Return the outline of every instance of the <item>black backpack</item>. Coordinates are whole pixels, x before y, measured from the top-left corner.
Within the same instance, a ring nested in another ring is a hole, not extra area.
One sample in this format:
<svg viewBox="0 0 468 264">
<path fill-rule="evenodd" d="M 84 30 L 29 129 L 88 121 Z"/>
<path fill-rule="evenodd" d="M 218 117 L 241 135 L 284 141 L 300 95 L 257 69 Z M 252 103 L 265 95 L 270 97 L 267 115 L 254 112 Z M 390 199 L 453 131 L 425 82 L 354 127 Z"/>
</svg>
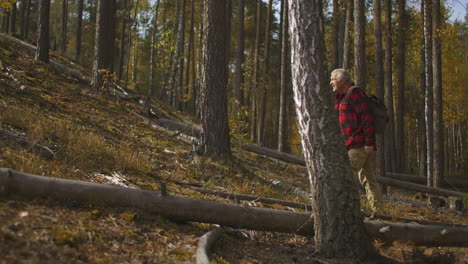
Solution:
<svg viewBox="0 0 468 264">
<path fill-rule="evenodd" d="M 378 97 L 374 95 L 372 95 L 368 96 L 371 111 L 374 117 L 374 121 L 375 133 L 378 134 L 382 134 L 385 132 L 386 126 L 389 120 L 386 106 L 385 105 Z M 354 86 L 348 89 L 347 96 L 349 97 L 354 89 L 359 87 Z"/>
</svg>

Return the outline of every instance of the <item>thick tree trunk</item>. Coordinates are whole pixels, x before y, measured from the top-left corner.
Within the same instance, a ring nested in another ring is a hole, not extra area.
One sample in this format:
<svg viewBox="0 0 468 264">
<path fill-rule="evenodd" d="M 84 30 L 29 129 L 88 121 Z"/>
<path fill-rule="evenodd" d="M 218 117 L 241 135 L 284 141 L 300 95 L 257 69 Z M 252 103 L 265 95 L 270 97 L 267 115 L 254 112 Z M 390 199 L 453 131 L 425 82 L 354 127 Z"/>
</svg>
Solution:
<svg viewBox="0 0 468 264">
<path fill-rule="evenodd" d="M 302 213 L 221 203 L 217 202 L 165 195 L 159 192 L 119 187 L 115 186 L 32 175 L 7 169 L 0 169 L 0 195 L 5 194 L 19 195 L 33 198 L 38 197 L 47 197 L 62 200 L 70 200 L 112 206 L 134 208 L 160 214 L 181 221 L 192 221 L 217 224 L 235 228 L 243 228 L 277 232 L 294 233 L 302 235 L 309 235 L 313 233 L 314 225 L 309 213 Z M 365 226 L 368 233 L 374 238 L 391 243 L 396 240 L 411 241 L 416 245 L 453 246 L 468 246 L 468 229 L 463 227 L 431 226 L 426 226 L 418 224 L 406 224 L 366 221 Z"/>
<path fill-rule="evenodd" d="M 177 66 L 176 83 L 174 87 L 176 91 L 175 100 L 175 105 L 176 109 L 181 110 L 181 101 L 183 97 L 183 93 L 184 89 L 183 87 L 184 81 L 183 83 L 184 63 L 185 58 L 184 55 L 185 51 L 184 47 L 185 43 L 185 18 L 186 0 L 182 0 L 182 4 L 180 12 L 179 20 L 179 24 L 177 42 L 177 51 L 176 56 L 178 65 Z"/>
<path fill-rule="evenodd" d="M 35 59 L 48 63 L 49 61 L 49 26 L 50 4 L 50 0 L 40 0 L 37 28 L 37 41 Z"/>
<path fill-rule="evenodd" d="M 269 64 L 270 42 L 270 37 L 271 31 L 270 33 L 272 14 L 272 6 L 273 0 L 269 0 L 268 5 L 265 34 L 264 49 L 262 83 L 262 87 L 261 94 L 260 98 L 261 100 L 259 108 L 259 120 L 257 128 L 257 140 L 258 144 L 263 145 L 263 141 L 265 134 L 265 127 L 264 129 L 265 121 L 266 108 L 267 92 L 267 86 L 269 86 L 269 79 L 268 75 L 269 69 Z"/>
<path fill-rule="evenodd" d="M 406 60 L 406 32 L 407 28 L 406 23 L 406 0 L 398 0 L 398 54 L 397 63 L 398 95 L 397 115 L 396 128 L 396 153 L 398 153 L 396 172 L 403 172 L 405 168 L 405 160 L 406 156 L 404 149 L 405 145 L 404 132 L 404 125 L 405 103 L 405 82 Z"/>
<path fill-rule="evenodd" d="M 433 69 L 433 76 L 434 110 L 434 173 L 433 186 L 438 187 L 440 186 L 443 179 L 444 166 L 443 143 L 443 122 L 442 115 L 443 117 L 442 94 L 442 80 L 441 39 L 442 30 L 441 17 L 441 0 L 437 0 L 433 2 L 433 13 L 432 11 L 433 19 L 433 55 L 432 59 Z"/>
<path fill-rule="evenodd" d="M 302 147 L 311 184 L 311 191 L 315 232 L 315 248 L 316 252 L 328 258 L 351 259 L 363 259 L 376 254 L 364 227 L 362 220 L 357 184 L 354 180 L 349 165 L 346 150 L 343 145 L 328 83 L 328 79 L 326 75 L 323 13 L 321 0 L 288 0 L 291 41 L 291 56 L 293 87 L 299 130 L 301 137 Z"/>
<path fill-rule="evenodd" d="M 228 79 L 227 64 L 227 35 L 225 34 L 226 26 L 226 22 L 225 18 L 226 14 L 226 0 L 206 0 L 204 8 L 204 17 L 205 33 L 203 37 L 203 58 L 201 88 L 201 115 L 202 125 L 201 146 L 203 154 L 218 159 L 229 159 L 231 155 L 227 109 L 227 83 Z"/>
<path fill-rule="evenodd" d="M 287 78 L 288 52 L 288 29 L 289 25 L 288 18 L 288 13 L 289 13 L 287 4 L 282 0 L 282 14 L 283 14 L 281 22 L 281 51 L 280 86 L 280 100 L 279 105 L 278 138 L 278 152 L 284 152 L 287 148 L 287 119 L 288 109 L 287 84 L 289 79 Z"/>
<path fill-rule="evenodd" d="M 113 61 L 115 29 L 115 20 L 116 4 L 115 0 L 98 0 L 97 5 L 96 30 L 95 47 L 95 55 L 92 80 L 93 87 L 97 90 L 102 88 L 104 83 L 103 80 L 104 75 L 102 70 L 108 71 L 108 73 L 113 73 Z"/>
<path fill-rule="evenodd" d="M 84 0 L 78 0 L 78 4 L 77 21 L 76 37 L 75 56 L 75 60 L 78 61 L 79 61 L 81 55 L 82 37 L 82 21 L 84 4 Z"/>
<path fill-rule="evenodd" d="M 387 107 L 387 112 L 389 117 L 389 121 L 387 127 L 385 135 L 385 142 L 386 162 L 385 166 L 387 170 L 395 172 L 396 166 L 395 162 L 396 160 L 395 144 L 394 113 L 393 86 L 393 72 L 392 68 L 393 62 L 393 55 L 392 49 L 393 45 L 392 36 L 393 38 L 392 25 L 392 0 L 385 0 L 386 6 L 386 25 L 385 60 L 385 103 Z"/>
</svg>

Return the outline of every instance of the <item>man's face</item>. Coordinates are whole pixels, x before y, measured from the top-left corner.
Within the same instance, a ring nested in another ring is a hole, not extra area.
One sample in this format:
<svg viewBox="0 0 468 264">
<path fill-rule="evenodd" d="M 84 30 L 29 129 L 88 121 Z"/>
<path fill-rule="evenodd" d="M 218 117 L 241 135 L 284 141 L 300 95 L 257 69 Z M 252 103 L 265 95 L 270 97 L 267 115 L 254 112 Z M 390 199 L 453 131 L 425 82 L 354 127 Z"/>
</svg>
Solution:
<svg viewBox="0 0 468 264">
<path fill-rule="evenodd" d="M 333 92 L 341 92 L 343 91 L 345 87 L 344 86 L 345 83 L 344 80 L 339 80 L 336 73 L 333 73 L 330 78 L 330 85 L 332 86 L 333 90 Z"/>
</svg>

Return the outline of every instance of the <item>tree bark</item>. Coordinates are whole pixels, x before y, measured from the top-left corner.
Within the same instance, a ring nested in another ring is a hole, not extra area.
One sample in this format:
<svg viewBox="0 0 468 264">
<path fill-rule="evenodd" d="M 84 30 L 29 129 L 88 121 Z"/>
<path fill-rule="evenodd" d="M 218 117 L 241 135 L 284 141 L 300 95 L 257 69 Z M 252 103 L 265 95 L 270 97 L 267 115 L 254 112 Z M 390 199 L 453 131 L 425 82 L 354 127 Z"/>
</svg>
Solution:
<svg viewBox="0 0 468 264">
<path fill-rule="evenodd" d="M 250 123 L 251 127 L 251 131 L 250 135 L 252 142 L 257 140 L 256 130 L 257 124 L 258 100 L 257 92 L 258 88 L 259 78 L 258 74 L 259 68 L 259 63 L 260 41 L 260 24 L 262 0 L 258 0 L 257 4 L 256 23 L 255 52 L 254 56 L 253 75 L 252 85 L 251 106 L 250 104 L 251 110 L 251 121 Z"/>
<path fill-rule="evenodd" d="M 82 21 L 84 4 L 84 0 L 78 0 L 77 22 L 76 37 L 75 56 L 75 60 L 78 61 L 80 60 L 81 53 L 82 39 Z"/>
<path fill-rule="evenodd" d="M 385 137 L 385 141 L 386 163 L 385 165 L 386 169 L 392 172 L 395 172 L 396 166 L 395 162 L 396 160 L 395 144 L 394 113 L 393 85 L 393 72 L 392 68 L 393 62 L 393 54 L 392 50 L 393 44 L 392 38 L 393 34 L 392 27 L 392 0 L 385 0 L 386 6 L 386 25 L 385 60 L 385 101 L 387 108 L 387 112 L 389 117 L 389 121 L 387 127 Z"/>
<path fill-rule="evenodd" d="M 282 0 L 282 14 L 283 14 L 281 22 L 281 51 L 280 86 L 280 100 L 279 105 L 278 138 L 278 152 L 284 152 L 287 148 L 287 126 L 288 102 L 287 84 L 289 79 L 287 78 L 288 46 L 288 29 L 289 25 L 288 18 L 288 13 L 289 13 L 287 4 Z"/>
<path fill-rule="evenodd" d="M 427 168 L 426 164 L 427 158 L 426 132 L 425 115 L 425 104 L 426 82 L 426 76 L 425 72 L 426 68 L 425 39 L 425 32 L 424 28 L 425 24 L 425 1 L 423 0 L 421 3 L 421 13 L 423 21 L 423 29 L 421 41 L 421 65 L 421 75 L 420 84 L 421 88 L 420 93 L 420 114 L 418 122 L 419 135 L 418 139 L 419 161 L 419 175 L 427 175 Z"/>
<path fill-rule="evenodd" d="M 229 159 L 231 155 L 227 109 L 227 83 L 228 79 L 227 64 L 227 35 L 225 34 L 226 26 L 225 16 L 226 16 L 226 0 L 206 0 L 204 8 L 204 17 L 205 33 L 203 37 L 203 58 L 201 88 L 201 116 L 202 124 L 201 147 L 204 155 L 217 159 Z"/>
<path fill-rule="evenodd" d="M 304 155 L 311 185 L 312 207 L 315 231 L 315 251 L 326 258 L 353 259 L 364 259 L 375 254 L 373 247 L 364 227 L 362 220 L 357 184 L 352 176 L 351 169 L 347 160 L 347 153 L 342 141 L 329 87 L 326 75 L 323 13 L 321 0 L 288 0 L 291 41 L 291 56 L 293 87 L 300 136 Z"/>
<path fill-rule="evenodd" d="M 11 14 L 11 20 L 10 27 L 11 25 L 10 32 L 13 36 L 16 36 L 16 29 L 17 7 L 17 3 L 15 2 L 16 3 L 12 3 Z"/>
<path fill-rule="evenodd" d="M 156 63 L 155 59 L 156 53 L 155 47 L 156 43 L 156 37 L 158 30 L 158 20 L 159 8 L 160 0 L 157 0 L 153 17 L 152 25 L 153 27 L 151 31 L 151 38 L 150 55 L 149 76 L 149 83 L 148 88 L 147 97 L 145 101 L 145 108 L 149 108 L 151 104 L 151 99 L 153 96 L 155 88 L 154 79 L 154 64 Z"/>
<path fill-rule="evenodd" d="M 382 35 L 381 14 L 381 0 L 373 0 L 374 7 L 373 11 L 374 21 L 374 36 L 375 58 L 376 72 L 375 76 L 376 86 L 376 93 L 378 98 L 383 101 L 385 92 L 384 83 L 383 55 Z M 376 135 L 377 141 L 377 170 L 376 175 L 383 177 L 385 176 L 385 155 L 384 140 L 384 136 L 378 134 Z"/>
<path fill-rule="evenodd" d="M 190 73 L 192 70 L 192 77 L 195 72 L 195 68 L 190 66 L 195 65 L 191 62 L 195 60 L 194 51 L 194 11 L 195 13 L 194 6 L 195 0 L 191 0 L 190 5 L 190 15 L 189 34 L 187 54 L 187 65 L 185 73 L 185 85 L 184 83 L 185 90 L 184 94 L 185 92 L 184 111 L 188 111 L 191 90 L 193 89 L 193 82 L 191 82 L 190 77 Z"/>
<path fill-rule="evenodd" d="M 101 89 L 104 83 L 103 80 L 104 75 L 101 70 L 105 70 L 113 74 L 113 54 L 114 48 L 115 26 L 115 20 L 116 4 L 115 0 L 98 0 L 97 5 L 96 30 L 95 47 L 95 56 L 93 68 L 92 84 L 95 90 Z"/>
<path fill-rule="evenodd" d="M 37 47 L 35 56 L 35 60 L 38 60 L 47 63 L 49 62 L 49 26 L 50 4 L 50 0 L 40 0 L 38 16 L 37 31 L 37 43 L 36 47 Z"/>
<path fill-rule="evenodd" d="M 354 29 L 355 33 L 354 46 L 355 44 L 354 51 L 355 51 L 354 58 L 354 69 L 355 71 L 354 76 L 355 76 L 354 80 L 356 85 L 365 91 L 366 89 L 366 68 L 365 37 L 365 29 L 366 25 L 365 10 L 365 0 L 354 0 L 354 14 L 355 20 Z"/>
<path fill-rule="evenodd" d="M 340 25 L 339 22 L 341 15 L 341 8 L 339 5 L 339 0 L 332 0 L 333 4 L 332 25 L 331 24 L 332 30 L 332 69 L 340 68 L 339 67 L 339 29 Z"/>
<path fill-rule="evenodd" d="M 68 0 L 63 0 L 62 4 L 62 16 L 61 35 L 61 49 L 62 53 L 65 53 L 67 46 L 67 30 L 68 12 Z"/>
<path fill-rule="evenodd" d="M 398 153 L 396 172 L 403 172 L 405 168 L 405 153 L 404 149 L 405 145 L 404 130 L 405 99 L 405 82 L 406 60 L 406 32 L 407 28 L 406 23 L 406 0 L 398 0 L 398 50 L 397 66 L 398 92 L 397 118 L 396 125 L 396 153 Z"/>
<path fill-rule="evenodd" d="M 159 192 L 127 188 L 109 185 L 32 175 L 2 168 L 0 172 L 0 195 L 7 194 L 19 195 L 33 198 L 38 197 L 47 197 L 62 200 L 68 200 L 112 206 L 134 208 L 160 214 L 179 221 L 192 221 L 217 224 L 234 228 L 244 228 L 263 231 L 283 232 L 304 235 L 313 234 L 314 225 L 309 213 L 294 212 L 237 205 L 166 195 Z M 365 221 L 365 228 L 372 237 L 390 243 L 397 240 L 406 241 L 412 241 L 415 245 L 452 246 L 467 246 L 468 229 L 464 227 L 450 227 L 439 225 L 402 224 L 397 223 Z"/>
<path fill-rule="evenodd" d="M 268 76 L 269 68 L 270 45 L 270 41 L 272 12 L 272 6 L 273 0 L 269 0 L 268 5 L 268 9 L 267 13 L 265 34 L 264 49 L 264 55 L 262 80 L 262 89 L 260 98 L 261 100 L 259 108 L 260 113 L 259 120 L 257 128 L 257 140 L 258 144 L 263 145 L 263 142 L 265 134 L 265 127 L 264 129 L 265 123 L 266 106 L 267 94 L 267 87 L 269 84 L 269 80 Z"/>
<path fill-rule="evenodd" d="M 123 71 L 125 59 L 125 42 L 126 26 L 129 19 L 126 14 L 127 14 L 127 4 L 127 0 L 122 0 L 123 4 L 121 17 L 122 17 L 121 21 L 120 42 L 119 58 L 118 69 L 118 77 L 121 81 L 123 76 Z"/>
<path fill-rule="evenodd" d="M 346 70 L 349 70 L 351 58 L 351 30 L 353 22 L 352 23 L 353 17 L 353 0 L 345 0 L 346 2 L 346 19 L 344 32 L 345 36 L 344 35 L 343 50 L 343 63 L 342 68 Z"/>
<path fill-rule="evenodd" d="M 427 164 L 427 186 L 432 186 L 433 184 L 433 138 L 433 82 L 432 59 L 432 6 L 433 0 L 425 0 L 424 19 L 424 35 L 425 43 L 424 47 L 425 59 L 425 89 L 426 87 L 425 96 L 425 112 L 426 134 Z"/>
<path fill-rule="evenodd" d="M 27 40 L 29 33 L 29 25 L 31 9 L 31 0 L 27 0 L 27 10 L 26 14 L 25 31 L 25 35 L 24 39 Z"/>
<path fill-rule="evenodd" d="M 245 10 L 244 4 L 244 0 L 238 0 L 237 3 L 238 24 L 237 27 L 238 33 L 237 37 L 236 68 L 236 78 L 235 95 L 240 107 L 244 106 L 244 88 L 243 90 L 244 82 L 244 73 L 243 66 L 245 58 L 244 53 L 245 46 L 244 43 L 244 8 Z"/>
<path fill-rule="evenodd" d="M 432 11 L 433 19 L 433 55 L 432 59 L 433 69 L 433 77 L 434 109 L 434 177 L 433 186 L 438 187 L 440 186 L 443 179 L 444 166 L 443 145 L 443 125 L 442 84 L 442 80 L 441 39 L 442 30 L 441 21 L 441 5 L 440 0 L 433 1 L 433 13 Z"/>
</svg>

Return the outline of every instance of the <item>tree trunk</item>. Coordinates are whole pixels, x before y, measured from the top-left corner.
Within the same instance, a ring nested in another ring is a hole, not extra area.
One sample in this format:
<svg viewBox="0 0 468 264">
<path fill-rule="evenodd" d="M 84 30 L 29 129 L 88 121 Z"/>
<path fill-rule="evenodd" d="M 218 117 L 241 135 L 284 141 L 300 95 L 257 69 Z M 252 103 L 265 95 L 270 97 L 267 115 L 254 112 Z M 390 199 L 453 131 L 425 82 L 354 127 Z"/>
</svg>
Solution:
<svg viewBox="0 0 468 264">
<path fill-rule="evenodd" d="M 103 78 L 104 76 L 102 70 L 106 70 L 109 73 L 113 73 L 113 54 L 114 48 L 115 26 L 115 20 L 116 4 L 115 0 L 98 0 L 97 5 L 96 30 L 95 45 L 95 55 L 92 80 L 93 87 L 97 90 L 102 88 L 104 83 Z"/>
<path fill-rule="evenodd" d="M 243 87 L 244 83 L 244 72 L 243 68 L 244 60 L 244 51 L 245 47 L 244 42 L 244 0 L 238 0 L 237 7 L 238 21 L 238 28 L 237 26 L 238 32 L 237 38 L 236 67 L 236 78 L 235 95 L 240 107 L 244 106 L 244 91 Z"/>
<path fill-rule="evenodd" d="M 405 145 L 404 132 L 404 125 L 405 103 L 405 82 L 406 60 L 406 0 L 398 0 L 398 23 L 399 27 L 398 32 L 398 53 L 397 64 L 398 72 L 397 70 L 398 88 L 398 97 L 396 129 L 396 153 L 398 153 L 396 172 L 403 172 L 405 165 L 405 153 L 404 149 Z"/>
<path fill-rule="evenodd" d="M 271 31 L 270 33 L 272 14 L 272 0 L 269 0 L 268 5 L 268 9 L 267 13 L 265 34 L 264 49 L 264 59 L 262 79 L 262 89 L 260 98 L 261 100 L 259 108 L 260 113 L 259 120 L 257 128 L 258 128 L 257 133 L 257 140 L 258 144 L 263 145 L 263 141 L 265 132 L 264 126 L 265 122 L 266 107 L 267 93 L 267 86 L 269 86 L 269 76 L 268 78 L 269 63 L 270 37 Z"/>
<path fill-rule="evenodd" d="M 340 25 L 339 23 L 341 15 L 341 8 L 339 5 L 339 0 L 333 0 L 333 5 L 332 26 L 331 24 L 332 32 L 332 69 L 340 68 L 339 63 L 339 29 Z"/>
<path fill-rule="evenodd" d="M 125 42 L 126 26 L 129 19 L 130 18 L 126 16 L 127 12 L 127 0 L 123 0 L 122 14 L 120 15 L 122 16 L 120 38 L 120 52 L 118 70 L 118 77 L 121 81 L 122 80 L 123 74 L 123 70 L 125 58 Z"/>
<path fill-rule="evenodd" d="M 29 33 L 29 24 L 30 18 L 31 4 L 31 0 L 27 0 L 26 13 L 25 31 L 24 40 L 27 40 Z"/>
<path fill-rule="evenodd" d="M 183 85 L 184 59 L 184 55 L 185 51 L 184 47 L 185 43 L 185 16 L 186 0 L 182 0 L 182 4 L 179 17 L 177 44 L 177 51 L 176 56 L 178 64 L 176 71 L 177 72 L 176 77 L 176 83 L 174 87 L 176 91 L 175 100 L 175 105 L 176 109 L 181 110 L 181 101 L 183 97 Z"/>
<path fill-rule="evenodd" d="M 383 55 L 382 36 L 381 13 L 381 0 L 374 0 L 373 2 L 374 6 L 373 10 L 374 22 L 374 36 L 375 58 L 376 72 L 375 76 L 376 86 L 376 93 L 378 98 L 383 101 L 385 92 L 384 83 Z M 385 177 L 385 159 L 384 136 L 377 133 L 376 137 L 377 139 L 377 153 L 376 157 L 377 165 L 377 170 L 376 175 L 381 177 Z M 387 188 L 383 188 L 384 190 Z"/>
<path fill-rule="evenodd" d="M 226 15 L 226 0 L 206 0 L 204 8 L 204 17 L 205 33 L 203 37 L 203 56 L 201 88 L 201 118 L 202 122 L 201 149 L 204 155 L 217 159 L 229 159 L 231 155 L 227 109 L 227 83 L 228 79 L 227 62 L 226 23 L 225 17 Z"/>
<path fill-rule="evenodd" d="M 278 151 L 283 152 L 287 149 L 287 120 L 288 108 L 287 85 L 287 77 L 288 47 L 288 29 L 289 25 L 288 18 L 288 13 L 289 13 L 287 4 L 282 0 L 282 14 L 283 14 L 281 22 L 281 53 L 280 86 L 279 118 L 278 125 L 279 123 L 278 136 Z"/>
<path fill-rule="evenodd" d="M 151 104 L 151 99 L 153 96 L 155 88 L 154 77 L 154 64 L 156 63 L 155 59 L 156 53 L 155 47 L 156 43 L 156 37 L 158 29 L 158 20 L 159 8 L 160 0 L 157 0 L 155 7 L 155 14 L 154 12 L 151 34 L 150 58 L 149 73 L 149 82 L 147 96 L 145 103 L 145 108 L 149 108 Z"/>
<path fill-rule="evenodd" d="M 365 0 L 354 0 L 354 12 L 355 22 L 354 27 L 355 31 L 354 48 L 355 53 L 354 58 L 355 82 L 356 86 L 360 87 L 361 89 L 366 90 L 366 70 L 365 39 L 365 28 L 366 24 L 365 11 Z"/>
<path fill-rule="evenodd" d="M 387 107 L 387 112 L 389 117 L 389 121 L 387 127 L 385 137 L 386 135 L 385 144 L 386 157 L 386 162 L 385 166 L 387 170 L 395 172 L 396 166 L 395 162 L 396 160 L 395 144 L 394 113 L 393 85 L 393 72 L 392 68 L 393 62 L 393 54 L 392 50 L 393 44 L 392 38 L 393 34 L 392 29 L 392 0 L 385 0 L 386 6 L 386 30 L 385 63 L 385 103 Z"/>
<path fill-rule="evenodd" d="M 345 34 L 344 38 L 343 47 L 343 63 L 342 68 L 346 70 L 350 68 L 351 62 L 350 64 L 351 56 L 351 40 L 353 13 L 353 0 L 343 0 L 346 1 L 346 18 L 344 34 Z"/>
<path fill-rule="evenodd" d="M 15 2 L 16 3 L 12 3 L 11 14 L 11 26 L 10 33 L 14 36 L 16 36 L 16 29 L 17 7 L 17 3 Z"/>
<path fill-rule="evenodd" d="M 49 26 L 50 4 L 50 0 L 40 0 L 38 16 L 37 31 L 37 43 L 36 47 L 37 47 L 35 56 L 35 60 L 39 60 L 48 63 L 49 61 Z"/>
<path fill-rule="evenodd" d="M 257 140 L 256 132 L 257 122 L 257 112 L 258 98 L 257 94 L 259 78 L 258 74 L 259 68 L 259 63 L 260 41 L 260 24 L 262 0 L 258 0 L 257 5 L 256 26 L 255 49 L 253 71 L 252 89 L 251 110 L 251 123 L 250 121 L 251 128 L 251 132 L 250 134 L 252 142 Z"/>
<path fill-rule="evenodd" d="M 347 160 L 347 153 L 342 141 L 329 87 L 326 75 L 323 13 L 321 0 L 288 0 L 291 41 L 291 57 L 293 86 L 299 130 L 301 137 L 302 147 L 311 184 L 311 191 L 315 232 L 315 248 L 316 252 L 328 258 L 353 259 L 363 259 L 375 254 L 370 240 L 365 230 L 360 211 L 360 204 L 357 185 L 352 176 L 351 169 Z"/>
<path fill-rule="evenodd" d="M 425 85 L 426 89 L 425 98 L 425 113 L 426 132 L 427 164 L 427 185 L 432 187 L 433 183 L 433 114 L 433 82 L 432 59 L 432 0 L 425 0 L 424 19 L 424 29 L 425 43 L 424 47 L 425 59 Z"/>
<path fill-rule="evenodd" d="M 68 0 L 63 0 L 62 11 L 62 16 L 61 35 L 61 49 L 62 53 L 65 53 L 67 46 L 67 30 L 68 12 Z"/>
<path fill-rule="evenodd" d="M 187 56 L 187 65 L 185 73 L 185 82 L 184 86 L 185 88 L 185 92 L 184 92 L 186 97 L 184 103 L 184 110 L 186 111 L 188 110 L 190 95 L 190 90 L 194 88 L 192 84 L 191 86 L 190 73 L 192 69 L 192 76 L 194 73 L 194 69 L 195 68 L 191 69 L 191 64 L 192 60 L 196 60 L 194 58 L 194 12 L 195 12 L 194 8 L 194 4 L 195 0 L 191 0 L 190 7 L 190 18 L 189 33 Z"/>
<path fill-rule="evenodd" d="M 84 0 L 78 0 L 78 5 L 77 22 L 76 37 L 75 56 L 75 60 L 78 61 L 80 60 L 81 53 L 82 39 L 82 21 L 84 4 Z"/>
<path fill-rule="evenodd" d="M 420 114 L 418 122 L 419 134 L 419 139 L 418 143 L 419 149 L 419 175 L 427 175 L 427 168 L 426 164 L 427 160 L 426 130 L 425 117 L 425 106 L 426 80 L 426 76 L 425 71 L 426 69 L 425 41 L 425 33 L 424 29 L 425 23 L 425 1 L 423 0 L 421 3 L 421 11 L 423 22 L 423 28 L 421 46 L 422 47 L 421 54 L 421 81 L 420 79 L 421 86 L 420 97 L 421 99 Z"/>
<path fill-rule="evenodd" d="M 442 29 L 441 20 L 441 5 L 440 0 L 433 1 L 433 13 L 432 11 L 433 19 L 433 55 L 432 59 L 433 71 L 433 77 L 434 109 L 434 161 L 434 177 L 433 186 L 438 187 L 440 186 L 443 179 L 443 137 L 443 122 L 442 115 L 443 117 L 442 97 L 442 81 L 441 40 Z"/>
<path fill-rule="evenodd" d="M 21 19 L 20 33 L 20 37 L 23 41 L 24 40 L 26 36 L 25 37 L 26 14 L 26 10 L 29 4 L 29 0 L 24 0 L 22 1 L 21 2 L 21 15 L 20 13 Z"/>
</svg>

